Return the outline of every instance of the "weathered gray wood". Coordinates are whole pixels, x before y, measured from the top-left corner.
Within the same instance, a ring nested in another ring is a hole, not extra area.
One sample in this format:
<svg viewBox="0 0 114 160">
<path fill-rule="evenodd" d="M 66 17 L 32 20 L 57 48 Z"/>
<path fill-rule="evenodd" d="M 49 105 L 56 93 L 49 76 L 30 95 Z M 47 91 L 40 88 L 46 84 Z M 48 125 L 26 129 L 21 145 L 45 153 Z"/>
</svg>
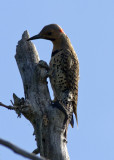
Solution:
<svg viewBox="0 0 114 160">
<path fill-rule="evenodd" d="M 22 79 L 24 88 L 25 98 L 25 103 L 24 101 L 25 108 L 23 108 L 22 113 L 32 124 L 33 125 L 36 138 L 37 146 L 39 149 L 41 157 L 42 156 L 49 159 L 54 160 L 69 160 L 69 157 L 67 149 L 67 143 L 65 137 L 65 132 L 67 132 L 68 124 L 63 130 L 63 123 L 65 118 L 64 114 L 55 107 L 53 108 L 51 105 L 51 100 L 47 84 L 47 70 L 39 65 L 39 57 L 36 49 L 32 42 L 28 42 L 26 41 L 29 37 L 29 35 L 27 31 L 25 31 L 22 36 L 22 38 L 18 43 L 15 56 L 16 60 Z"/>
</svg>

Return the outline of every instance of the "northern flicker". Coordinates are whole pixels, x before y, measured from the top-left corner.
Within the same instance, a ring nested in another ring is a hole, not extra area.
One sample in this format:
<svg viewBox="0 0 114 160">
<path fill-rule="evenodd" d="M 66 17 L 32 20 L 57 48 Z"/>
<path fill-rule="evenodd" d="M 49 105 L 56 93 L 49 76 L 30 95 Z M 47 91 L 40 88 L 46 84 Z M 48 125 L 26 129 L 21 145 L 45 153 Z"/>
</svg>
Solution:
<svg viewBox="0 0 114 160">
<path fill-rule="evenodd" d="M 51 84 L 54 94 L 54 101 L 57 105 L 58 102 L 62 107 L 63 111 L 65 111 L 69 118 L 70 117 L 73 115 L 73 111 L 74 112 L 76 119 L 78 125 L 77 112 L 77 107 L 78 95 L 78 91 L 79 71 L 79 63 L 78 58 L 75 52 L 69 39 L 60 26 L 56 24 L 51 24 L 46 26 L 41 30 L 41 32 L 40 33 L 28 39 L 29 40 L 40 39 L 44 39 L 52 41 L 53 45 L 53 48 L 51 58 L 49 65 L 49 76 Z M 73 124 L 71 121 L 71 125 L 73 126 Z"/>
</svg>

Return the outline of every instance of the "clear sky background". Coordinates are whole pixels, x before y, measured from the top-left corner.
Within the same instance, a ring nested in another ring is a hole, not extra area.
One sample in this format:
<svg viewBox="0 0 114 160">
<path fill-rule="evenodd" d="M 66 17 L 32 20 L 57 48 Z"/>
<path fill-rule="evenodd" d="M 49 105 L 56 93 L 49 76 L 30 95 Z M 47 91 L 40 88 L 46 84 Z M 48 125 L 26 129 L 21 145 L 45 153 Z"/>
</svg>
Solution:
<svg viewBox="0 0 114 160">
<path fill-rule="evenodd" d="M 114 160 L 114 0 L 55 0 L 18 0 L 20 1 L 12 0 L 9 1 L 5 0 L 1 0 L 0 5 L 0 101 L 9 105 L 12 98 L 12 94 L 15 93 L 20 97 L 24 96 L 22 81 L 20 76 L 14 56 L 16 52 L 16 47 L 17 43 L 21 38 L 22 33 L 26 30 L 28 30 L 31 37 L 36 34 L 42 29 L 42 27 L 48 24 L 55 23 L 59 24 L 64 30 L 70 39 L 79 59 L 80 65 L 80 72 L 79 93 L 78 108 L 79 130 L 76 126 L 76 122 L 73 130 L 69 125 L 68 136 L 68 149 L 71 160 Z M 36 148 L 36 143 L 34 139 L 32 126 L 24 117 L 18 118 L 14 111 L 10 111 L 1 107 L 0 108 L 0 138 L 5 139 L 30 152 Z M 37 40 L 32 42 L 36 45 L 41 60 L 42 59 L 49 63 L 51 55 L 52 46 L 51 42 L 44 40 Z M 0 160 L 24 160 L 25 158 L 15 154 L 10 150 L 0 145 Z"/>
</svg>

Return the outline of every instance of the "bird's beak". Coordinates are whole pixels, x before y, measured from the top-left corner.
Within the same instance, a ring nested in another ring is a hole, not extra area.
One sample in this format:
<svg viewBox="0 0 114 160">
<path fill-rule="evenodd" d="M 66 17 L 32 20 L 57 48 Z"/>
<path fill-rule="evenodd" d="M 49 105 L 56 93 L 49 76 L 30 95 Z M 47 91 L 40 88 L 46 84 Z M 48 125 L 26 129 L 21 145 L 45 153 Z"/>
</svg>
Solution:
<svg viewBox="0 0 114 160">
<path fill-rule="evenodd" d="M 40 39 L 42 37 L 40 36 L 42 35 L 38 34 L 34 36 L 29 38 L 28 40 L 27 38 L 27 41 L 31 40 Z"/>
</svg>

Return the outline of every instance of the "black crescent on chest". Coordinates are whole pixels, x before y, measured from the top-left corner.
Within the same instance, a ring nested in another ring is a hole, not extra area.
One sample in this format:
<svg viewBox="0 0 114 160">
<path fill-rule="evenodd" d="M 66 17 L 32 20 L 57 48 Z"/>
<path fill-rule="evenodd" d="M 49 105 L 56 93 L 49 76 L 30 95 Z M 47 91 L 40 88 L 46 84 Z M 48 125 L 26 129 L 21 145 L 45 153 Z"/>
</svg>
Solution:
<svg viewBox="0 0 114 160">
<path fill-rule="evenodd" d="M 56 51 L 52 52 L 51 57 L 55 56 L 58 52 L 62 51 L 62 49 L 58 50 L 54 50 Z"/>
</svg>

